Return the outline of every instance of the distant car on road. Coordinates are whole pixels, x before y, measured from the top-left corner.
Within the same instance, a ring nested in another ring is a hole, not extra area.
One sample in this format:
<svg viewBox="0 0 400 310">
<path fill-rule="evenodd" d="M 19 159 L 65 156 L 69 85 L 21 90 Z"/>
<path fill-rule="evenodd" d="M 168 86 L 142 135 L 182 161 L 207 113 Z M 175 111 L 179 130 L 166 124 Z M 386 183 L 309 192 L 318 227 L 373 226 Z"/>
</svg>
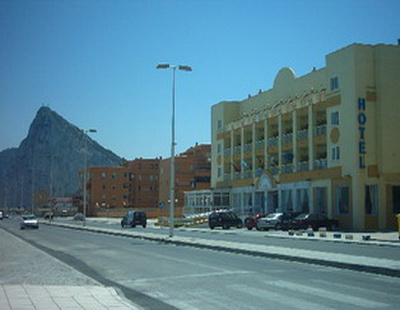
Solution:
<svg viewBox="0 0 400 310">
<path fill-rule="evenodd" d="M 325 215 L 321 214 L 303 213 L 298 216 L 292 221 L 291 226 L 292 229 L 307 229 L 310 227 L 315 231 L 319 230 L 319 228 L 324 227 L 328 230 L 334 230 L 334 229 L 339 227 L 339 221 L 334 219 L 328 219 Z"/>
<path fill-rule="evenodd" d="M 147 223 L 147 217 L 146 212 L 142 211 L 133 211 L 131 210 L 126 212 L 125 216 L 122 218 L 121 223 L 122 228 L 126 227 L 124 226 L 136 227 L 136 225 L 139 225 L 146 229 Z"/>
<path fill-rule="evenodd" d="M 256 214 L 256 216 L 252 217 L 246 217 L 244 221 L 244 225 L 248 230 L 252 230 L 253 228 L 257 228 L 257 223 L 259 219 L 268 215 L 269 214 L 259 213 L 261 214 Z"/>
<path fill-rule="evenodd" d="M 24 215 L 21 217 L 20 228 L 20 229 L 31 228 L 33 228 L 38 229 L 39 227 L 38 221 L 36 217 L 33 215 Z"/>
<path fill-rule="evenodd" d="M 234 212 L 230 211 L 213 211 L 209 216 L 209 221 L 208 221 L 210 229 L 213 229 L 218 226 L 223 228 L 224 229 L 228 229 L 231 227 L 243 228 L 243 223 L 242 221 Z"/>
<path fill-rule="evenodd" d="M 0 220 L 3 220 L 4 214 L 3 216 L 3 211 L 0 211 Z"/>
</svg>

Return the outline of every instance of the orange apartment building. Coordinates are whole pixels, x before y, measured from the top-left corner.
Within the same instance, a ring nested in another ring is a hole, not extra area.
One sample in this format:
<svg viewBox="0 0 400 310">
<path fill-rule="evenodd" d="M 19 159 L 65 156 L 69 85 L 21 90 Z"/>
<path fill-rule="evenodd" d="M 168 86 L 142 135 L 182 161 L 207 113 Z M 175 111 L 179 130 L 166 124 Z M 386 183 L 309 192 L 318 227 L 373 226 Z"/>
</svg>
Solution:
<svg viewBox="0 0 400 310">
<path fill-rule="evenodd" d="M 144 159 L 140 158 L 129 162 L 125 162 L 123 166 L 115 167 L 88 167 L 88 174 L 87 190 L 88 212 L 88 216 L 121 216 L 125 213 L 126 209 L 144 209 L 153 208 L 158 205 L 158 173 L 159 159 Z"/>
<path fill-rule="evenodd" d="M 124 166 L 118 167 L 89 167 L 88 170 L 87 193 L 87 201 L 88 205 L 87 212 L 88 216 L 95 216 L 99 213 L 105 212 L 109 213 L 116 209 L 130 207 L 131 193 L 132 182 L 131 181 L 132 177 L 130 169 Z"/>
<path fill-rule="evenodd" d="M 131 174 L 131 184 L 130 207 L 135 209 L 156 208 L 158 207 L 159 183 L 159 165 L 160 159 L 145 159 L 139 158 L 134 160 L 127 163 L 127 166 Z"/>
<path fill-rule="evenodd" d="M 123 162 L 123 166 L 113 167 L 88 167 L 88 173 L 87 190 L 88 216 L 121 217 L 127 209 L 146 210 L 148 217 L 166 216 L 169 212 L 170 158 L 164 159 L 159 158 L 149 159 L 138 158 L 132 161 Z M 210 189 L 211 167 L 211 144 L 196 145 L 176 157 L 176 171 L 175 175 L 176 181 L 175 193 L 176 201 L 176 215 L 181 216 L 185 191 L 206 189 Z"/>
<path fill-rule="evenodd" d="M 196 144 L 195 146 L 190 148 L 186 151 L 175 157 L 175 216 L 181 216 L 184 203 L 184 192 L 193 190 L 210 189 L 211 167 L 211 144 Z M 160 160 L 159 194 L 159 203 L 162 208 L 162 214 L 165 215 L 169 214 L 170 178 L 170 158 Z"/>
</svg>

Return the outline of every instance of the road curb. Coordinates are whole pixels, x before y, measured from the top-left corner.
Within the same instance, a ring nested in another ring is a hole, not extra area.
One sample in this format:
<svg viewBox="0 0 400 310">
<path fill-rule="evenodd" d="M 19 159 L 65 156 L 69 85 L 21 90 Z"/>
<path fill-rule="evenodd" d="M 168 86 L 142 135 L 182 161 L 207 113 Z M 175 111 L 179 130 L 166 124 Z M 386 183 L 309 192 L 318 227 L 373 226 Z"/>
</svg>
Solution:
<svg viewBox="0 0 400 310">
<path fill-rule="evenodd" d="M 389 268 L 344 262 L 297 256 L 285 254 L 271 253 L 263 251 L 242 249 L 230 246 L 206 243 L 192 240 L 183 240 L 182 237 L 176 238 L 172 238 L 155 234 L 152 235 L 147 233 L 145 234 L 130 231 L 128 232 L 106 229 L 90 227 L 86 227 L 52 222 L 54 223 L 43 223 L 43 224 L 78 230 L 83 230 L 106 234 L 126 237 L 170 244 L 174 244 L 180 246 L 187 246 L 224 252 L 238 254 L 282 260 L 316 265 L 365 272 L 373 274 L 383 275 L 393 277 L 400 278 L 400 269 Z"/>
</svg>

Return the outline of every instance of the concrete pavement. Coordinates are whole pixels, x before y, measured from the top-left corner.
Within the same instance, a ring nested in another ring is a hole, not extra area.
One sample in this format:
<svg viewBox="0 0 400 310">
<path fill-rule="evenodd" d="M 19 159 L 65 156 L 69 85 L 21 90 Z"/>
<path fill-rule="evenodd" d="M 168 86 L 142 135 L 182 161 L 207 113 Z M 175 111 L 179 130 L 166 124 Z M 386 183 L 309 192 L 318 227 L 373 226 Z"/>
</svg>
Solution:
<svg viewBox="0 0 400 310">
<path fill-rule="evenodd" d="M 106 287 L 49 255 L 0 228 L 0 310 L 37 310 L 68 309 L 97 310 L 101 309 L 118 310 L 128 310 L 139 309 L 122 296 L 112 287 Z"/>
</svg>

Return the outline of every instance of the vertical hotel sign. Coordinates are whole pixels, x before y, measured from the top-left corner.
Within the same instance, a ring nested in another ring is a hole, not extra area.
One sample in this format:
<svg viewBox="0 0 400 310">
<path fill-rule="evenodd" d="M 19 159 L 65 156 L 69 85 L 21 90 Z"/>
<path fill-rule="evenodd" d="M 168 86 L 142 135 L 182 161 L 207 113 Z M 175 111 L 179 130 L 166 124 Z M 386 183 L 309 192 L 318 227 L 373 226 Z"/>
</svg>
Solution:
<svg viewBox="0 0 400 310">
<path fill-rule="evenodd" d="M 367 153 L 367 145 L 365 137 L 365 132 L 367 120 L 366 111 L 366 102 L 365 98 L 359 98 L 358 101 L 358 118 L 359 140 L 358 144 L 359 162 L 359 169 L 364 169 L 366 168 L 365 161 L 365 156 Z"/>
</svg>

